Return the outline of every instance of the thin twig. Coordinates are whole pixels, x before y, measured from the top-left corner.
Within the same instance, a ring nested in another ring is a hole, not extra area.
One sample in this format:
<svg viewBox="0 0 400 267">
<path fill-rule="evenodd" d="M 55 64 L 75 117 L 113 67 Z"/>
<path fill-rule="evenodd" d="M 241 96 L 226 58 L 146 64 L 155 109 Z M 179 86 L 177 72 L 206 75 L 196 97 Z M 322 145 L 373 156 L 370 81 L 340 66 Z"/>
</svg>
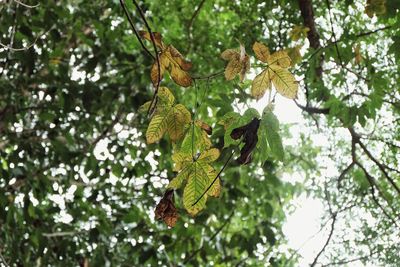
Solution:
<svg viewBox="0 0 400 267">
<path fill-rule="evenodd" d="M 323 247 L 322 248 L 316 256 L 310 266 L 310 267 L 314 267 L 317 263 L 319 258 L 322 254 L 328 245 L 333 235 L 334 230 L 337 216 L 337 214 L 335 213 L 332 218 L 331 229 L 328 237 Z"/>
<path fill-rule="evenodd" d="M 188 39 L 188 47 L 186 51 L 186 54 L 190 53 L 190 51 L 192 47 L 192 32 L 193 24 L 195 19 L 198 15 L 200 12 L 200 11 L 206 0 L 202 0 L 195 10 L 195 11 L 192 16 L 190 20 L 189 21 L 187 29 Z"/>
<path fill-rule="evenodd" d="M 11 42 L 10 45 L 6 45 L 0 42 L 0 46 L 11 51 L 24 51 L 28 50 L 33 47 L 36 43 L 38 39 L 50 32 L 55 26 L 52 26 L 48 31 L 44 32 L 43 33 L 38 35 L 31 44 L 30 43 L 27 47 L 17 48 L 11 47 L 13 46 Z"/>
<path fill-rule="evenodd" d="M 17 0 L 13 0 L 14 2 L 18 4 L 27 8 L 31 8 L 30 9 L 38 7 L 40 5 L 39 3 L 35 5 L 31 6 L 33 5 L 28 5 Z"/>
<path fill-rule="evenodd" d="M 161 80 L 161 68 L 157 47 L 153 32 L 143 12 L 138 3 L 134 0 L 132 0 L 132 1 L 139 13 L 145 25 L 147 30 L 149 33 L 155 54 L 155 58 L 157 63 L 158 73 L 157 83 L 155 89 L 152 99 L 149 106 L 147 114 L 150 115 L 153 108 L 153 105 L 156 100 Z"/>
<path fill-rule="evenodd" d="M 138 32 L 135 27 L 132 19 L 129 13 L 125 4 L 124 0 L 120 0 L 121 7 L 122 7 L 125 14 L 132 29 L 136 37 L 144 50 L 148 55 L 154 59 L 155 59 L 154 55 L 150 52 L 144 44 Z"/>
</svg>

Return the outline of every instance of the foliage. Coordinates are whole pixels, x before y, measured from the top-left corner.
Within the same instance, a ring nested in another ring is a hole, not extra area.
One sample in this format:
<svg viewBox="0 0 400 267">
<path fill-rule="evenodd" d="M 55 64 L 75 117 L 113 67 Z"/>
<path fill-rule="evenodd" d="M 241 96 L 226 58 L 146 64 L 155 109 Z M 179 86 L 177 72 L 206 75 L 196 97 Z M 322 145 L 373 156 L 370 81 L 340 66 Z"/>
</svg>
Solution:
<svg viewBox="0 0 400 267">
<path fill-rule="evenodd" d="M 398 254 L 399 171 L 400 23 L 399 0 L 357 0 L 335 1 L 284 0 L 280 1 L 126 1 L 68 1 L 58 2 L 6 1 L 0 2 L 0 227 L 0 262 L 7 266 L 242 266 L 299 266 L 299 254 L 287 247 L 282 228 L 293 198 L 305 193 L 326 203 L 326 213 L 321 221 L 329 221 L 329 239 L 312 264 L 340 264 L 354 259 L 383 266 L 400 265 Z M 281 96 L 296 103 L 308 124 L 293 126 L 282 123 L 277 111 Z M 304 177 L 304 183 L 292 182 L 291 175 Z M 318 146 L 316 140 L 322 134 L 325 146 Z M 246 53 L 252 48 L 255 56 Z"/>
</svg>

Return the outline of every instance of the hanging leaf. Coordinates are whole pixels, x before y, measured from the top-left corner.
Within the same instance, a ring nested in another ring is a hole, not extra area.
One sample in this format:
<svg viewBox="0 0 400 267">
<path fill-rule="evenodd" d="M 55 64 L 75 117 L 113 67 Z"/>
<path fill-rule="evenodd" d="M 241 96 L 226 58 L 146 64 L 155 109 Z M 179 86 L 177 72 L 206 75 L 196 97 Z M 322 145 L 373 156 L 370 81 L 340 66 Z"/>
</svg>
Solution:
<svg viewBox="0 0 400 267">
<path fill-rule="evenodd" d="M 358 45 L 353 48 L 354 50 L 355 58 L 354 56 L 355 62 L 358 65 L 362 62 L 363 58 L 360 51 L 360 44 L 356 44 Z"/>
<path fill-rule="evenodd" d="M 154 143 L 158 141 L 162 138 L 165 133 L 167 133 L 173 142 L 176 142 L 182 138 L 185 132 L 186 127 L 191 121 L 191 115 L 187 108 L 181 104 L 175 104 L 175 99 L 169 89 L 165 87 L 160 87 L 158 95 L 158 100 L 151 120 L 148 126 L 146 133 L 146 139 L 148 144 Z M 142 111 L 147 110 L 151 102 L 147 102 L 139 109 Z"/>
<path fill-rule="evenodd" d="M 202 121 L 196 119 L 194 127 L 192 125 L 188 127 L 186 134 L 183 140 L 181 145 L 180 152 L 188 154 L 194 153 L 195 155 L 199 151 L 203 151 L 211 148 L 211 141 L 208 135 L 212 134 L 212 130 L 210 126 Z"/>
<path fill-rule="evenodd" d="M 253 149 L 254 150 L 255 149 L 258 141 L 258 130 L 260 123 L 260 119 L 256 118 L 252 118 L 254 119 L 249 123 L 243 126 L 233 129 L 230 135 L 231 135 L 232 139 L 236 140 L 241 139 L 244 144 L 240 152 L 240 156 L 237 160 L 239 164 L 247 164 L 251 162 Z"/>
<path fill-rule="evenodd" d="M 293 75 L 287 70 L 291 65 L 291 59 L 285 50 L 278 51 L 270 55 L 268 48 L 264 45 L 257 42 L 253 45 L 253 49 L 258 59 L 266 64 L 266 68 L 259 74 L 255 78 L 252 83 L 251 92 L 252 96 L 258 100 L 263 97 L 266 91 L 271 90 L 271 84 L 273 84 L 278 93 L 288 98 L 292 99 L 296 98 L 298 89 L 298 84 Z"/>
<path fill-rule="evenodd" d="M 167 190 L 164 194 L 163 198 L 160 201 L 157 205 L 155 211 L 155 219 L 159 220 L 163 220 L 169 227 L 174 227 L 179 217 L 177 210 L 175 207 L 173 199 L 174 199 L 174 190 Z"/>
<path fill-rule="evenodd" d="M 224 51 L 221 55 L 221 58 L 227 61 L 229 61 L 225 69 L 225 78 L 228 80 L 233 80 L 238 74 L 240 78 L 240 81 L 243 81 L 247 72 L 249 71 L 250 67 L 250 59 L 248 55 L 246 54 L 244 46 L 240 43 L 240 49 L 238 50 L 232 49 L 228 49 Z"/>
<path fill-rule="evenodd" d="M 152 83 L 156 86 L 161 80 L 166 70 L 169 72 L 174 82 L 181 86 L 185 87 L 189 87 L 192 83 L 192 79 L 188 72 L 191 68 L 192 64 L 184 59 L 180 52 L 172 45 L 165 45 L 162 41 L 161 35 L 158 33 L 153 33 L 155 40 L 156 45 L 160 48 L 159 55 L 159 67 L 156 60 L 151 67 L 151 71 L 150 75 Z M 141 37 L 151 42 L 150 34 L 144 31 L 140 32 Z M 160 76 L 158 70 L 160 66 Z M 160 77 L 160 81 L 158 80 Z"/>
<path fill-rule="evenodd" d="M 382 15 L 386 13 L 386 0 L 367 0 L 367 2 L 365 8 L 365 13 L 371 18 L 375 15 Z"/>
<path fill-rule="evenodd" d="M 197 159 L 193 159 L 190 154 L 179 153 L 179 155 L 174 155 L 173 160 L 177 164 L 180 171 L 176 177 L 172 180 L 168 186 L 169 189 L 178 189 L 185 183 L 183 195 L 183 204 L 188 213 L 194 216 L 205 207 L 208 196 L 218 197 L 220 193 L 220 188 L 221 186 L 218 178 L 213 185 L 212 183 L 218 173 L 215 170 L 210 164 L 219 158 L 220 153 L 218 149 L 212 147 L 211 149 L 203 151 Z M 212 184 L 209 190 L 205 195 L 204 193 L 211 184 Z"/>
<path fill-rule="evenodd" d="M 293 66 L 300 62 L 301 62 L 302 56 L 300 52 L 300 50 L 302 46 L 300 45 L 290 48 L 288 48 L 284 50 L 289 56 L 291 60 L 291 66 Z"/>
<path fill-rule="evenodd" d="M 248 108 L 243 115 L 234 112 L 230 112 L 224 115 L 222 119 L 218 122 L 219 124 L 224 126 L 225 130 L 224 139 L 224 147 L 227 147 L 233 144 L 237 144 L 240 142 L 237 140 L 232 139 L 231 135 L 229 134 L 233 131 L 232 130 L 238 127 L 243 126 L 249 123 L 252 119 L 256 117 L 259 118 L 260 116 L 257 110 L 253 108 Z"/>
<path fill-rule="evenodd" d="M 309 28 L 302 25 L 295 25 L 292 29 L 290 33 L 289 32 L 289 36 L 293 41 L 297 41 L 302 38 L 306 38 L 308 33 L 310 29 Z"/>
<path fill-rule="evenodd" d="M 264 109 L 260 124 L 260 138 L 268 141 L 268 145 L 269 149 L 274 157 L 279 160 L 283 162 L 284 155 L 284 151 L 281 139 L 279 132 L 279 121 L 272 111 L 272 106 L 268 106 Z M 268 150 L 268 148 L 260 146 L 260 150 Z M 264 157 L 263 160 L 267 160 Z"/>
</svg>

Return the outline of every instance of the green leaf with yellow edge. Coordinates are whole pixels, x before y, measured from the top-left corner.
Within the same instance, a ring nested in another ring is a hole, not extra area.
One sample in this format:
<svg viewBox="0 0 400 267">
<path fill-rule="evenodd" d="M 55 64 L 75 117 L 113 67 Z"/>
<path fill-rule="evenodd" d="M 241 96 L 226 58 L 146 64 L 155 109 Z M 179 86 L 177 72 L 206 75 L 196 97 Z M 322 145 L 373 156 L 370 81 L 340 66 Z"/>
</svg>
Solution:
<svg viewBox="0 0 400 267">
<path fill-rule="evenodd" d="M 205 207 L 208 196 L 218 197 L 220 193 L 221 187 L 219 179 L 212 183 L 217 174 L 214 168 L 209 164 L 216 160 L 217 160 L 220 155 L 219 149 L 212 148 L 211 149 L 203 151 L 197 159 L 193 159 L 191 155 L 180 153 L 179 156 L 174 156 L 174 160 L 181 160 L 176 164 L 179 164 L 181 169 L 177 176 L 173 179 L 171 181 L 168 186 L 169 189 L 178 189 L 185 183 L 183 195 L 183 204 L 188 213 L 194 216 Z M 212 184 L 208 192 L 205 195 L 206 189 Z"/>
<path fill-rule="evenodd" d="M 167 87 L 161 87 L 158 94 L 158 98 L 154 113 L 146 131 L 146 139 L 148 144 L 154 143 L 158 141 L 162 138 L 165 133 L 167 133 L 172 141 L 176 142 L 182 138 L 188 125 L 191 121 L 191 115 L 187 108 L 181 104 L 175 104 L 175 99 L 173 95 Z M 147 102 L 140 108 L 141 112 L 148 108 L 150 104 Z"/>
<path fill-rule="evenodd" d="M 211 141 L 206 130 L 202 127 L 205 123 L 199 120 L 196 120 L 195 123 L 189 126 L 186 133 L 181 145 L 180 152 L 186 153 L 188 154 L 195 153 L 209 149 L 211 146 Z"/>
</svg>

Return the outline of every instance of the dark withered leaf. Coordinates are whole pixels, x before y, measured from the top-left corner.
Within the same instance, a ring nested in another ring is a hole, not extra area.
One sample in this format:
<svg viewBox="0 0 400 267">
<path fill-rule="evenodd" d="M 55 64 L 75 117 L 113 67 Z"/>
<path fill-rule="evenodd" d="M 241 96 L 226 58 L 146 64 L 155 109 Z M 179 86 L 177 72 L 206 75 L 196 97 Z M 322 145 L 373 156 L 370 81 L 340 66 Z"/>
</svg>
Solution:
<svg viewBox="0 0 400 267">
<path fill-rule="evenodd" d="M 244 145 L 241 150 L 241 154 L 237 160 L 239 164 L 243 164 L 242 165 L 250 163 L 252 158 L 251 156 L 252 152 L 256 147 L 258 140 L 258 134 L 257 134 L 260 123 L 260 121 L 258 118 L 254 118 L 251 122 L 243 126 L 236 128 L 232 130 L 231 135 L 232 139 L 236 140 L 240 138 L 242 138 L 242 143 L 243 141 Z"/>
<path fill-rule="evenodd" d="M 157 205 L 155 211 L 155 219 L 159 220 L 163 220 L 167 225 L 171 227 L 175 226 L 179 216 L 176 208 L 173 202 L 174 194 L 174 190 L 167 190 L 164 194 L 163 198 L 160 201 Z"/>
</svg>

